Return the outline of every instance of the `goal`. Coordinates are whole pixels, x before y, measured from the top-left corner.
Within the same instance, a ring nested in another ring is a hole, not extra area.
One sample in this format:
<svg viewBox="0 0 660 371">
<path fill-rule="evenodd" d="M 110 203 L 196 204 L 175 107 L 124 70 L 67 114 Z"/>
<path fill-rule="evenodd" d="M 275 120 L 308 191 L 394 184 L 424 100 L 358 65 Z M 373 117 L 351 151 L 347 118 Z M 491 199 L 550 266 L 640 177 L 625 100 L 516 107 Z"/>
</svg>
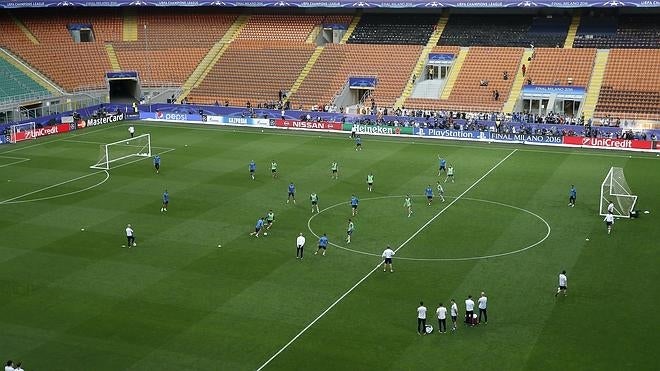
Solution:
<svg viewBox="0 0 660 371">
<path fill-rule="evenodd" d="M 617 167 L 612 167 L 609 171 L 601 186 L 600 209 L 600 215 L 606 215 L 608 211 L 608 206 L 610 202 L 614 204 L 613 216 L 624 218 L 630 218 L 630 212 L 633 210 L 637 200 L 637 196 L 633 195 L 627 183 L 624 175 L 623 168 Z"/>
<path fill-rule="evenodd" d="M 100 146 L 100 154 L 99 159 L 96 164 L 90 166 L 90 168 L 108 170 L 112 163 L 134 157 L 151 157 L 151 147 L 150 134 L 143 134 L 132 138 L 130 138 L 112 143 L 106 144 Z"/>
<path fill-rule="evenodd" d="M 10 126 L 10 143 L 15 143 L 26 140 L 33 139 L 36 137 L 34 134 L 36 127 L 34 122 L 25 123 L 13 125 Z"/>
</svg>

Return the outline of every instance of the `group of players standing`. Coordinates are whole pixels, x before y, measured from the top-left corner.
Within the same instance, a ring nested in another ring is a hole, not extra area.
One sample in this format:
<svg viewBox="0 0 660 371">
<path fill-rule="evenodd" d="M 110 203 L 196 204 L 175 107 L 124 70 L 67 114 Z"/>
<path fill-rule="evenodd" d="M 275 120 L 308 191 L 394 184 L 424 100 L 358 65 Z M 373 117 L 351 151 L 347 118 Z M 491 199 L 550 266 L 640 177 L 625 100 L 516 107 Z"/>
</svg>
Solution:
<svg viewBox="0 0 660 371">
<path fill-rule="evenodd" d="M 258 238 L 262 232 L 265 237 L 272 226 L 274 221 L 274 213 L 270 209 L 266 216 L 257 218 L 254 231 L 249 234 Z M 351 218 L 348 218 L 346 230 L 346 243 L 350 245 L 352 235 L 355 229 L 355 225 L 352 219 L 358 214 L 359 198 L 354 194 L 352 194 L 349 203 L 351 207 Z M 454 167 L 444 158 L 438 155 L 438 176 L 445 175 L 444 183 L 450 182 L 454 183 Z M 388 246 L 382 255 L 384 262 L 384 272 L 389 267 L 391 272 L 393 272 L 392 263 L 392 258 L 394 251 Z M 318 254 L 321 250 L 324 257 L 329 241 L 325 232 L 319 239 L 318 248 L 315 254 Z M 288 186 L 287 204 L 291 203 L 296 204 L 296 197 L 295 199 L 296 188 L 294 183 L 290 182 Z M 319 196 L 314 192 L 310 194 L 311 210 L 312 213 L 319 213 Z M 330 163 L 331 179 L 336 180 L 339 178 L 339 165 L 336 160 Z M 404 207 L 407 211 L 409 217 L 413 215 L 412 199 L 411 195 L 407 194 L 404 199 Z M 429 183 L 424 193 L 427 199 L 427 205 L 431 206 L 434 196 L 433 189 Z M 374 188 L 374 176 L 371 172 L 366 176 L 367 192 L 373 192 Z M 251 160 L 248 166 L 250 179 L 255 180 L 257 166 L 255 161 Z M 271 175 L 273 179 L 278 178 L 278 165 L 276 161 L 272 160 L 270 165 Z M 436 191 L 442 202 L 445 202 L 444 193 L 444 189 L 439 179 L 436 184 Z M 356 144 L 356 151 L 361 150 L 361 140 L 359 136 L 353 136 Z M 302 250 L 299 245 L 298 250 Z"/>
</svg>

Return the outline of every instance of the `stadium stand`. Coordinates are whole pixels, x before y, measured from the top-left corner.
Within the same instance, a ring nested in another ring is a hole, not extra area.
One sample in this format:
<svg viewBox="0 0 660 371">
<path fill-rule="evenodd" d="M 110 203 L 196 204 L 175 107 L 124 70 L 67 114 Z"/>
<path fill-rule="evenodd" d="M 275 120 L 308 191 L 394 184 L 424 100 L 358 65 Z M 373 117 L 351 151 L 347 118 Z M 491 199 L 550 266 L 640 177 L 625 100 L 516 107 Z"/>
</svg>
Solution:
<svg viewBox="0 0 660 371">
<path fill-rule="evenodd" d="M 256 15 L 252 15 L 241 32 L 237 37 L 237 40 L 287 40 L 304 42 L 312 31 L 314 27 L 322 22 L 324 16 L 314 16 Z"/>
<path fill-rule="evenodd" d="M 439 41 L 439 45 L 477 46 L 528 47 L 532 44 L 536 47 L 550 47 L 563 46 L 571 19 L 570 17 L 563 15 L 542 16 L 493 14 L 487 15 L 465 14 L 452 14 Z"/>
<path fill-rule="evenodd" d="M 34 44 L 7 13 L 0 14 L 0 45 L 5 47 L 40 71 L 46 76 L 67 90 L 71 91 L 79 88 L 104 87 L 104 72 L 112 70 L 102 41 L 121 38 L 121 19 L 116 10 L 110 9 L 102 14 L 86 9 L 73 11 L 61 9 L 54 9 L 47 12 L 25 10 L 17 11 L 14 15 L 40 44 Z M 92 25 L 95 41 L 75 43 L 69 32 L 67 26 L 75 23 Z"/>
<path fill-rule="evenodd" d="M 48 94 L 47 90 L 42 87 L 32 79 L 2 58 L 0 58 L 0 102 L 15 97 L 26 96 L 42 96 Z"/>
<path fill-rule="evenodd" d="M 610 53 L 601 90 L 596 107 L 595 117 L 632 118 L 641 118 L 655 120 L 660 120 L 660 49 L 613 49 Z"/>
<path fill-rule="evenodd" d="M 404 15 L 400 14 L 394 15 L 372 14 L 368 14 L 362 16 L 356 28 L 349 38 L 348 43 L 363 44 L 394 44 L 417 45 L 425 45 L 428 41 L 439 19 L 439 15 Z"/>
<path fill-rule="evenodd" d="M 411 99 L 406 102 L 406 108 L 440 109 L 466 111 L 500 112 L 509 95 L 514 79 L 513 77 L 519 67 L 524 48 L 470 47 L 466 59 L 459 73 L 451 94 L 447 100 L 433 99 Z M 503 74 L 506 70 L 510 77 L 504 81 Z M 494 99 L 494 91 L 498 91 L 499 95 L 498 101 Z M 488 81 L 487 85 L 483 86 L 482 81 Z"/>
<path fill-rule="evenodd" d="M 334 97 L 340 90 L 350 76 L 376 76 L 377 84 L 372 96 L 379 107 L 392 107 L 397 99 L 401 94 L 422 50 L 422 45 L 380 45 L 358 44 L 328 44 L 325 48 L 307 77 L 292 98 L 295 107 L 301 105 L 306 108 L 315 105 L 323 105 L 332 103 Z"/>
<path fill-rule="evenodd" d="M 635 48 L 639 49 L 644 48 L 660 48 L 660 14 L 631 14 L 615 15 L 611 13 L 593 12 L 592 14 L 582 17 L 573 46 L 583 48 Z"/>
<path fill-rule="evenodd" d="M 216 11 L 202 11 L 198 9 L 179 9 L 175 12 L 152 8 L 140 9 L 137 19 L 138 25 L 138 36 L 137 41 L 131 42 L 118 41 L 113 44 L 120 66 L 125 70 L 138 70 L 144 84 L 155 85 L 173 83 L 182 84 L 197 66 L 215 42 L 221 39 L 236 18 L 236 14 L 221 13 Z"/>
<path fill-rule="evenodd" d="M 237 40 L 232 43 L 199 86 L 192 90 L 188 98 L 189 102 L 204 103 L 223 102 L 228 100 L 231 105 L 242 106 L 248 101 L 254 104 L 270 101 L 276 101 L 280 90 L 286 91 L 290 88 L 314 51 L 316 45 L 292 41 L 280 40 L 276 43 L 266 40 Z"/>
<path fill-rule="evenodd" d="M 596 49 L 568 49 L 546 48 L 536 48 L 534 52 L 534 57 L 527 69 L 525 80 L 530 79 L 534 85 L 573 85 L 583 87 L 588 86 L 593 66 L 596 53 Z"/>
</svg>

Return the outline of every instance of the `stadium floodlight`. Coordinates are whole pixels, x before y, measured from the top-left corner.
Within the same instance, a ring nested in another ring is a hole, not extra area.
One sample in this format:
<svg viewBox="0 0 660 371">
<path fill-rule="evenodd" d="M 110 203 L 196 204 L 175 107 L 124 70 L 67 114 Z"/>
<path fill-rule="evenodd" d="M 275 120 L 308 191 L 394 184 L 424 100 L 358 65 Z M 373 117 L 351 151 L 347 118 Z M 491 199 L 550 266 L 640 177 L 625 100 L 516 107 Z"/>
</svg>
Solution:
<svg viewBox="0 0 660 371">
<path fill-rule="evenodd" d="M 109 170 L 112 163 L 133 157 L 151 157 L 151 145 L 150 134 L 143 134 L 132 138 L 128 138 L 124 140 L 102 145 L 100 147 L 100 157 L 96 164 L 89 167 L 95 169 Z"/>
<path fill-rule="evenodd" d="M 36 129 L 35 122 L 28 122 L 26 123 L 18 124 L 10 126 L 10 143 L 15 143 L 26 140 L 33 139 L 37 136 L 33 135 Z"/>
<path fill-rule="evenodd" d="M 637 200 L 637 196 L 633 195 L 627 183 L 624 175 L 623 168 L 617 167 L 611 167 L 601 186 L 600 201 L 600 215 L 605 216 L 607 213 L 610 202 L 614 204 L 614 208 L 613 213 L 615 217 L 629 218 L 631 212 L 634 208 Z"/>
</svg>

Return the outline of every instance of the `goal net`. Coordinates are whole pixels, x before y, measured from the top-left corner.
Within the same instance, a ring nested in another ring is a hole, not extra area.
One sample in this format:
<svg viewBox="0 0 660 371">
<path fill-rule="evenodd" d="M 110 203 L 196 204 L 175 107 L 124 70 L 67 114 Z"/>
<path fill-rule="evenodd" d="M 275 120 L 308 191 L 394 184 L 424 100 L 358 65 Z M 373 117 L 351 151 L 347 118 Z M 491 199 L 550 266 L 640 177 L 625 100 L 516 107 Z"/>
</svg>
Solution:
<svg viewBox="0 0 660 371">
<path fill-rule="evenodd" d="M 600 215 L 606 215 L 608 211 L 608 206 L 612 203 L 614 207 L 613 214 L 615 217 L 630 218 L 630 213 L 634 208 L 637 199 L 637 195 L 633 195 L 627 183 L 624 175 L 623 168 L 617 167 L 612 167 L 609 171 L 601 186 L 600 209 Z"/>
<path fill-rule="evenodd" d="M 113 163 L 133 157 L 151 157 L 151 148 L 150 133 L 141 135 L 112 143 L 106 144 L 100 146 L 100 153 L 99 160 L 89 168 L 109 170 Z"/>
<path fill-rule="evenodd" d="M 34 134 L 36 128 L 35 126 L 35 122 L 30 122 L 26 123 L 18 124 L 10 126 L 10 143 L 15 143 L 26 140 L 33 139 L 36 137 Z"/>
</svg>

